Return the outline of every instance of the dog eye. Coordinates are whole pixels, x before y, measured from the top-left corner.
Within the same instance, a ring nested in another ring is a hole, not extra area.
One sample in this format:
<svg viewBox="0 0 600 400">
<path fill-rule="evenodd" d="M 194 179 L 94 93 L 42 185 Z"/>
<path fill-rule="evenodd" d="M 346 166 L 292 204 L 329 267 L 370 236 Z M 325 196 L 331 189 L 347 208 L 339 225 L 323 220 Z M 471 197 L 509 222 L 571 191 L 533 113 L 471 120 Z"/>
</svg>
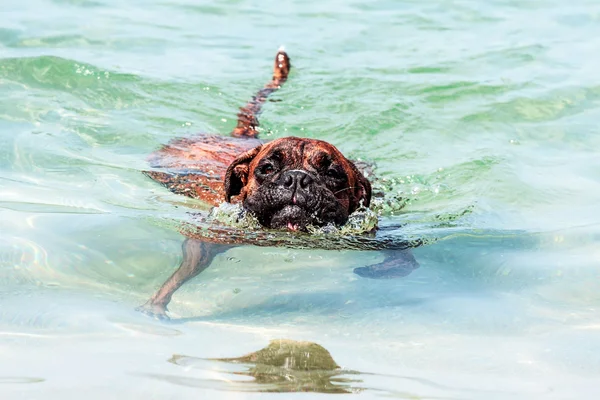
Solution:
<svg viewBox="0 0 600 400">
<path fill-rule="evenodd" d="M 262 165 L 259 169 L 262 175 L 268 175 L 274 172 L 275 170 L 274 166 L 272 164 L 269 163 Z"/>
<path fill-rule="evenodd" d="M 331 168 L 326 171 L 326 176 L 330 177 L 334 179 L 342 179 L 345 177 L 336 169 Z"/>
</svg>

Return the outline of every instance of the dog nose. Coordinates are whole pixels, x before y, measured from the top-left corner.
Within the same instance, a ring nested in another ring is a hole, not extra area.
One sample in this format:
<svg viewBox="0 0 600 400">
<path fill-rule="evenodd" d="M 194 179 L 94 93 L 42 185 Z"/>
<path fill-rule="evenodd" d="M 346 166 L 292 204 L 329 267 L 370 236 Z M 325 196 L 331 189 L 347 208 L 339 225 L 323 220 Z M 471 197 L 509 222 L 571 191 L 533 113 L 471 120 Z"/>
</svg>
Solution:
<svg viewBox="0 0 600 400">
<path fill-rule="evenodd" d="M 283 186 L 290 189 L 299 188 L 306 189 L 313 181 L 312 177 L 304 171 L 298 170 L 291 170 L 285 172 L 282 176 L 282 180 Z"/>
</svg>

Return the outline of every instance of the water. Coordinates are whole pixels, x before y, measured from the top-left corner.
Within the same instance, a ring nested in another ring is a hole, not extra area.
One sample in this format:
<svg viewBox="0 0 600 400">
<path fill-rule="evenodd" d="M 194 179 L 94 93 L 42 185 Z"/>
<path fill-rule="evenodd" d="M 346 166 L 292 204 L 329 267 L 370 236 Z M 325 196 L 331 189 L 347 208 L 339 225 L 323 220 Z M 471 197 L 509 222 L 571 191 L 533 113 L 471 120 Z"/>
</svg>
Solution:
<svg viewBox="0 0 600 400">
<path fill-rule="evenodd" d="M 600 75 L 600 3 L 593 1 L 468 2 L 372 1 L 215 2 L 82 0 L 4 1 L 0 30 L 0 348 L 0 391 L 3 399 L 128 398 L 253 398 L 290 388 L 272 372 L 272 385 L 261 384 L 253 368 L 216 361 L 258 351 L 274 339 L 309 341 L 324 347 L 342 370 L 319 375 L 361 397 L 472 399 L 595 398 L 600 394 L 600 215 L 596 209 L 600 191 Z M 421 267 L 403 279 L 365 280 L 352 273 L 353 268 L 382 260 L 377 251 L 336 251 L 244 246 L 219 255 L 211 267 L 176 293 L 171 307 L 172 323 L 158 322 L 134 311 L 180 263 L 182 238 L 174 224 L 203 206 L 170 193 L 143 175 L 146 156 L 170 139 L 199 132 L 227 133 L 234 127 L 236 110 L 268 79 L 273 55 L 284 43 L 295 67 L 286 86 L 265 107 L 261 122 L 265 139 L 291 135 L 327 139 L 347 155 L 376 163 L 390 200 L 382 209 L 381 224 L 403 226 L 397 233 L 436 240 L 413 251 Z"/>
</svg>

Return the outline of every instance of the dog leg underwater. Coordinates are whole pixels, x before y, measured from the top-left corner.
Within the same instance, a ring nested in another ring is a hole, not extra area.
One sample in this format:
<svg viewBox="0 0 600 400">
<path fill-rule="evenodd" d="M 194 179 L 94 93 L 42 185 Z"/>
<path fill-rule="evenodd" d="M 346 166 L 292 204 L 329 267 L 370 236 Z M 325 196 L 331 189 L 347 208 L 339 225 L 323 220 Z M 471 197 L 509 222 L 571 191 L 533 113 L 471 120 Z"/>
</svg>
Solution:
<svg viewBox="0 0 600 400">
<path fill-rule="evenodd" d="M 382 262 L 368 266 L 355 268 L 353 272 L 362 277 L 374 279 L 390 279 L 408 276 L 413 270 L 419 268 L 419 264 L 414 257 L 410 249 L 406 249 L 404 250 L 387 250 L 383 251 L 384 255 L 384 259 Z"/>
<path fill-rule="evenodd" d="M 208 243 L 195 239 L 186 239 L 182 245 L 183 259 L 179 267 L 150 299 L 143 305 L 137 308 L 137 310 L 154 317 L 158 319 L 169 319 L 166 313 L 168 311 L 167 307 L 174 293 L 188 280 L 196 276 L 209 267 L 212 261 L 216 255 L 229 249 L 231 246 Z"/>
</svg>

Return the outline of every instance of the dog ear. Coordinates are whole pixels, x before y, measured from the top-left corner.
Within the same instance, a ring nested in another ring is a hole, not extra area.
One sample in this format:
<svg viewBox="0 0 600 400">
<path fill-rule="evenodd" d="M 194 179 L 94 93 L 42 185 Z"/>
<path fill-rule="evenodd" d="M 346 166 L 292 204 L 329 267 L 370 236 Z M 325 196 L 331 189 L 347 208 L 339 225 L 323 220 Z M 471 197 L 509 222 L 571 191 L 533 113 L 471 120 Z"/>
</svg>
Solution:
<svg viewBox="0 0 600 400">
<path fill-rule="evenodd" d="M 226 202 L 230 202 L 232 196 L 239 195 L 242 189 L 247 183 L 249 171 L 249 164 L 260 151 L 263 145 L 254 148 L 238 156 L 229 166 L 226 172 L 224 181 L 225 197 Z"/>
<path fill-rule="evenodd" d="M 369 207 L 371 199 L 372 191 L 371 185 L 368 179 L 364 177 L 364 176 L 350 160 L 350 163 L 355 174 L 356 181 L 355 186 L 355 201 L 351 206 L 349 213 L 351 213 L 360 207 L 362 201 L 362 206 Z"/>
</svg>

